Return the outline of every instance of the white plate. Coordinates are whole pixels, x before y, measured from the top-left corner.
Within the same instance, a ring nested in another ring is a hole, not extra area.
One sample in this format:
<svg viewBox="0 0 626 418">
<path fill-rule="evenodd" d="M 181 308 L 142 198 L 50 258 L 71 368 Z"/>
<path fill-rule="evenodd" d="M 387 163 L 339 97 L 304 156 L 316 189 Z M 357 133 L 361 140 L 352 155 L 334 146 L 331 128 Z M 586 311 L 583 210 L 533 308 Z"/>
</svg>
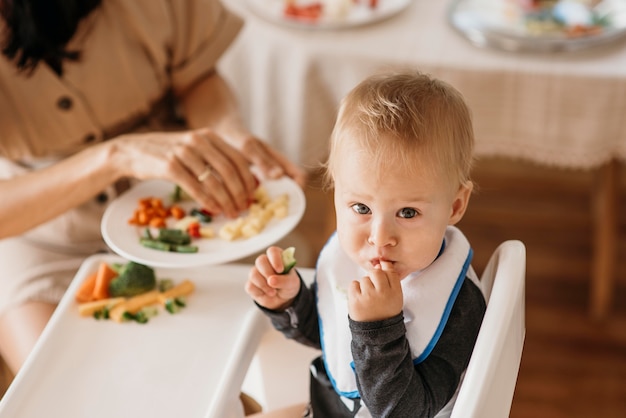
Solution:
<svg viewBox="0 0 626 418">
<path fill-rule="evenodd" d="M 0 402 L 0 418 L 32 418 L 49 417 L 82 418 L 147 417 L 158 418 L 179 417 L 225 418 L 233 411 L 249 364 L 263 335 L 269 326 L 267 320 L 243 289 L 251 266 L 233 264 L 191 269 L 156 269 L 157 278 L 171 278 L 177 283 L 187 278 L 195 282 L 196 290 L 187 300 L 187 306 L 174 316 L 161 309 L 147 324 L 123 323 L 80 317 L 74 295 L 81 283 L 102 261 L 113 263 L 127 261 L 114 255 L 95 255 L 85 260 L 27 360 Z"/>
<path fill-rule="evenodd" d="M 198 253 L 180 253 L 160 251 L 142 246 L 139 241 L 146 227 L 131 226 L 128 221 L 136 208 L 139 199 L 152 196 L 162 198 L 165 205 L 171 204 L 170 196 L 175 187 L 172 183 L 161 180 L 152 180 L 141 182 L 117 198 L 107 209 L 102 219 L 101 229 L 104 240 L 114 252 L 130 260 L 155 267 L 192 267 L 225 263 L 239 259 L 264 250 L 289 233 L 298 223 L 303 216 L 306 204 L 304 193 L 294 181 L 286 176 L 276 180 L 268 180 L 262 183 L 271 199 L 283 194 L 289 195 L 289 208 L 287 217 L 280 219 L 272 219 L 260 234 L 251 238 L 229 241 L 216 237 L 212 239 L 194 239 L 193 244 L 199 247 Z M 218 215 L 207 225 L 212 227 L 217 235 L 220 227 L 231 220 Z M 178 203 L 187 210 L 199 206 L 191 201 Z"/>
<path fill-rule="evenodd" d="M 285 0 L 246 0 L 252 11 L 260 16 L 272 22 L 281 24 L 296 28 L 315 29 L 338 29 L 359 26 L 372 23 L 389 18 L 405 9 L 411 2 L 411 0 L 378 0 L 378 5 L 374 10 L 367 5 L 367 0 L 363 0 L 358 4 L 353 5 L 345 16 L 339 17 L 334 17 L 324 13 L 319 20 L 314 21 L 300 20 L 288 17 L 284 15 Z M 314 3 L 316 0 L 301 0 L 298 4 L 304 5 Z"/>
<path fill-rule="evenodd" d="M 528 31 L 523 16 L 523 12 L 519 11 L 513 13 L 508 9 L 512 6 L 506 2 L 496 2 L 488 0 L 456 0 L 450 9 L 448 19 L 452 26 L 474 44 L 481 47 L 488 46 L 503 50 L 517 52 L 546 52 L 575 51 L 609 43 L 626 37 L 626 4 L 621 0 L 605 0 L 603 14 L 606 13 L 610 18 L 608 24 L 598 33 L 575 37 L 568 36 L 564 33 L 552 32 L 535 34 Z"/>
</svg>

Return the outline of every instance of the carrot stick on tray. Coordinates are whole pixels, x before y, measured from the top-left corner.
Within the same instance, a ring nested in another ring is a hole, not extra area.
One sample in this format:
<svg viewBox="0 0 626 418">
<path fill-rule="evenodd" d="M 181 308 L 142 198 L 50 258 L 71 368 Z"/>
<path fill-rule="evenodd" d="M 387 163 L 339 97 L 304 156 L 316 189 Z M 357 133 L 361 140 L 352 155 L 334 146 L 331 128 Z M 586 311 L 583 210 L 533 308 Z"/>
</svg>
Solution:
<svg viewBox="0 0 626 418">
<path fill-rule="evenodd" d="M 75 295 L 75 299 L 78 303 L 82 303 L 89 302 L 93 300 L 93 295 L 96 281 L 97 277 L 97 272 L 94 272 L 86 278 L 80 286 Z"/>
<path fill-rule="evenodd" d="M 106 299 L 110 297 L 109 290 L 109 285 L 112 280 L 118 276 L 118 273 L 114 270 L 105 262 L 101 262 L 98 269 L 96 278 L 95 285 L 93 292 L 93 300 L 99 300 Z"/>
</svg>

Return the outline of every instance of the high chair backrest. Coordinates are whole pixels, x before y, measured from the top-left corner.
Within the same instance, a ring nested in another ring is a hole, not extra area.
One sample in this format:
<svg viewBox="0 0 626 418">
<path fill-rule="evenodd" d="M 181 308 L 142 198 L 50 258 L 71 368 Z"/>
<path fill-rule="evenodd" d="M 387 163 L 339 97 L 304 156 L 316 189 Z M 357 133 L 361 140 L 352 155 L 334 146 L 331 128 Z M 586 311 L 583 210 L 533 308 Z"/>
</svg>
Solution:
<svg viewBox="0 0 626 418">
<path fill-rule="evenodd" d="M 471 358 L 450 418 L 505 418 L 509 416 L 520 364 L 525 335 L 525 286 L 526 252 L 524 243 L 511 239 L 500 244 L 491 257 L 481 278 L 481 282 L 487 302 L 487 308 Z"/>
</svg>

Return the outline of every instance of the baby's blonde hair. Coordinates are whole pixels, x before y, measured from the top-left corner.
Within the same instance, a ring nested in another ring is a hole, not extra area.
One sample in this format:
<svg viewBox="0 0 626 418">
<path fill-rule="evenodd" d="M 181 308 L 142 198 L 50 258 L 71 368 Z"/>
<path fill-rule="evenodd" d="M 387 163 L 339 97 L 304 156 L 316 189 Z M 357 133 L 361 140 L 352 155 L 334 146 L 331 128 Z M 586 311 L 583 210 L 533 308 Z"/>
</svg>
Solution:
<svg viewBox="0 0 626 418">
<path fill-rule="evenodd" d="M 384 172 L 386 167 L 401 165 L 409 170 L 424 169 L 415 165 L 416 156 L 432 161 L 432 166 L 425 168 L 445 174 L 450 181 L 459 185 L 469 183 L 473 156 L 474 137 L 470 111 L 459 91 L 447 83 L 416 71 L 401 71 L 370 76 L 354 88 L 342 101 L 331 137 L 329 158 L 326 164 L 326 179 L 329 186 L 333 183 L 333 174 L 343 158 L 351 157 L 339 154 L 345 141 L 352 141 L 374 161 L 374 169 Z"/>
</svg>

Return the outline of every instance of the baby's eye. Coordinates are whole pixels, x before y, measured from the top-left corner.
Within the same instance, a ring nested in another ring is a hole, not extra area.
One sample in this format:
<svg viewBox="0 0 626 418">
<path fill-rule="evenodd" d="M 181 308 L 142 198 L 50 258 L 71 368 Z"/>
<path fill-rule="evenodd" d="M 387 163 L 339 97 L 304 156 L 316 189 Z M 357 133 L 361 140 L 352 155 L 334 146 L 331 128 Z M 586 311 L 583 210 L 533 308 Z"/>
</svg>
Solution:
<svg viewBox="0 0 626 418">
<path fill-rule="evenodd" d="M 412 208 L 403 208 L 398 212 L 398 216 L 402 218 L 408 218 L 406 219 L 412 218 L 418 215 L 419 213 L 416 209 Z"/>
<path fill-rule="evenodd" d="M 371 212 L 369 208 L 365 205 L 361 203 L 356 203 L 351 206 L 354 211 L 359 214 L 363 215 L 368 214 Z"/>
</svg>

